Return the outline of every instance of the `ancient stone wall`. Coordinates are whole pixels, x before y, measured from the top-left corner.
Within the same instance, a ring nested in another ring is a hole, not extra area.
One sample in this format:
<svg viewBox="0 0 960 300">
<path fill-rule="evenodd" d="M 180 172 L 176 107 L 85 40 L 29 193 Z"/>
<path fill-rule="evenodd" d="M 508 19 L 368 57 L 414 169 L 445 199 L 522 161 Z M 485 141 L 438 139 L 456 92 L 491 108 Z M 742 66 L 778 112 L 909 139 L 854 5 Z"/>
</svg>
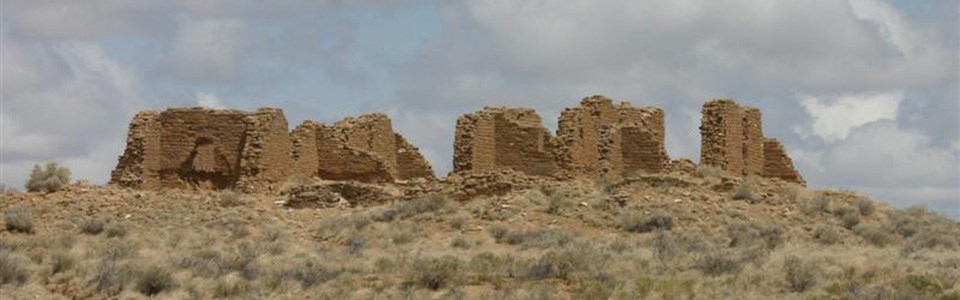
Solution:
<svg viewBox="0 0 960 300">
<path fill-rule="evenodd" d="M 319 166 L 319 161 L 317 148 L 319 124 L 309 121 L 305 121 L 294 129 L 290 134 L 291 144 L 290 156 L 293 163 L 293 169 L 294 173 L 307 178 L 318 176 Z"/>
<path fill-rule="evenodd" d="M 764 162 L 763 177 L 778 178 L 788 181 L 797 183 L 805 186 L 806 182 L 795 168 L 792 161 L 779 141 L 770 137 L 764 140 L 763 148 L 764 152 Z"/>
<path fill-rule="evenodd" d="M 142 189 L 181 188 L 258 190 L 268 188 L 297 174 L 304 176 L 338 180 L 356 180 L 370 182 L 385 182 L 401 179 L 434 178 L 431 167 L 412 145 L 392 131 L 390 121 L 385 115 L 375 114 L 346 119 L 330 126 L 307 121 L 288 133 L 287 121 L 280 109 L 262 108 L 254 112 L 198 108 L 175 108 L 160 112 L 146 111 L 139 114 L 131 122 L 126 149 L 111 177 L 111 183 Z"/>
<path fill-rule="evenodd" d="M 592 177 L 618 175 L 623 172 L 636 171 L 660 172 L 665 168 L 669 160 L 664 145 L 663 111 L 658 108 L 646 107 L 636 107 L 624 102 L 615 107 L 611 100 L 601 96 L 592 96 L 583 99 L 578 107 L 568 108 L 562 112 L 558 122 L 556 156 L 559 167 L 571 175 Z"/>
<path fill-rule="evenodd" d="M 402 179 L 410 179 L 421 178 L 434 179 L 434 172 L 431 166 L 421 154 L 418 149 L 412 145 L 400 134 L 395 134 L 395 142 L 397 146 L 397 163 L 398 177 Z"/>
<path fill-rule="evenodd" d="M 743 175 L 753 175 L 762 176 L 764 168 L 764 154 L 763 150 L 764 140 L 762 128 L 762 122 L 761 113 L 759 109 L 755 107 L 742 107 L 743 127 L 743 149 L 742 149 L 744 164 Z"/>
<path fill-rule="evenodd" d="M 215 110 L 200 108 L 176 108 L 160 112 L 147 112 L 139 114 L 131 124 L 127 148 L 110 182 L 127 186 L 146 189 L 195 187 L 207 189 L 220 189 L 236 187 L 240 182 L 244 188 L 279 181 L 287 177 L 291 165 L 288 154 L 289 145 L 285 118 L 279 109 L 263 109 L 254 113 L 232 110 Z"/>
<path fill-rule="evenodd" d="M 740 175 L 744 173 L 744 154 L 743 140 L 744 136 L 743 115 L 742 111 L 738 104 L 732 100 L 723 99 L 710 101 L 704 104 L 702 111 L 701 138 L 701 157 L 700 164 L 719 167 L 733 174 Z"/>
<path fill-rule="evenodd" d="M 556 169 L 552 153 L 551 135 L 542 125 L 541 119 L 533 110 L 525 108 L 487 107 L 480 111 L 462 116 L 458 120 L 455 136 L 454 155 L 454 172 L 471 170 L 480 171 L 507 168 L 533 175 L 552 176 Z"/>
</svg>

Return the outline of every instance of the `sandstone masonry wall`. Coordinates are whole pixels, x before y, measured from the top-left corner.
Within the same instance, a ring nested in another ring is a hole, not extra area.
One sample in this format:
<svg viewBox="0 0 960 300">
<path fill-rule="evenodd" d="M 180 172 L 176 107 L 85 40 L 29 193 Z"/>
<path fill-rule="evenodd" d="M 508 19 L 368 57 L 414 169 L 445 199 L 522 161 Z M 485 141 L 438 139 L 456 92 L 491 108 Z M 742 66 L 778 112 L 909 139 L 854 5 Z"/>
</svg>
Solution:
<svg viewBox="0 0 960 300">
<path fill-rule="evenodd" d="M 390 121 L 385 115 L 375 114 L 345 119 L 332 126 L 307 121 L 288 133 L 287 121 L 280 109 L 262 108 L 254 112 L 198 108 L 174 108 L 163 111 L 144 111 L 134 117 L 129 129 L 127 147 L 111 177 L 111 183 L 140 189 L 181 188 L 218 189 L 235 188 L 250 190 L 268 188 L 297 174 L 310 177 L 318 176 L 327 179 L 378 182 L 418 178 L 434 179 L 432 169 L 415 148 L 392 130 Z"/>
<path fill-rule="evenodd" d="M 525 108 L 487 107 L 480 111 L 459 117 L 457 124 L 454 149 L 454 171 L 480 171 L 507 168 L 533 175 L 551 176 L 555 172 L 556 168 L 552 154 L 552 146 L 551 135 L 542 125 L 541 119 L 533 110 Z"/>
<path fill-rule="evenodd" d="M 703 107 L 702 124 L 700 128 L 702 137 L 701 152 L 701 164 L 719 167 L 734 175 L 746 176 L 751 175 L 778 178 L 803 184 L 805 183 L 799 173 L 795 170 L 791 160 L 787 155 L 781 144 L 777 140 L 764 137 L 762 127 L 762 118 L 760 110 L 754 107 L 741 107 L 731 99 L 708 101 Z"/>
<path fill-rule="evenodd" d="M 779 178 L 788 181 L 797 183 L 805 186 L 806 182 L 794 167 L 792 160 L 787 154 L 785 150 L 779 141 L 770 137 L 764 140 L 763 148 L 764 150 L 764 166 L 763 177 Z"/>
<path fill-rule="evenodd" d="M 700 164 L 719 167 L 733 174 L 742 175 L 744 171 L 743 141 L 744 135 L 743 116 L 741 108 L 733 100 L 724 99 L 707 102 L 702 108 L 701 143 L 701 159 Z"/>
<path fill-rule="evenodd" d="M 617 176 L 624 171 L 638 171 L 659 172 L 663 170 L 669 161 L 664 145 L 663 111 L 659 108 L 645 107 L 635 107 L 625 102 L 615 106 L 611 100 L 601 96 L 592 96 L 583 99 L 578 107 L 565 109 L 561 114 L 558 125 L 556 154 L 558 165 L 566 172 L 574 176 L 598 177 L 612 175 Z"/>
</svg>

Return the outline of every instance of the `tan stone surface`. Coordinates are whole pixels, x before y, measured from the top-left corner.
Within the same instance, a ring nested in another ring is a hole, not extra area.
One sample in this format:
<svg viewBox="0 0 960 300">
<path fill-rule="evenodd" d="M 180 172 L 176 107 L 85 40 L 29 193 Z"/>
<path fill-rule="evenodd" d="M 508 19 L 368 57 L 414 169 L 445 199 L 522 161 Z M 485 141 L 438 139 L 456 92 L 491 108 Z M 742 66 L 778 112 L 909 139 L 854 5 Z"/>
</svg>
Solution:
<svg viewBox="0 0 960 300">
<path fill-rule="evenodd" d="M 780 142 L 775 139 L 769 138 L 764 140 L 764 168 L 763 177 L 778 178 L 805 186 L 806 182 L 794 167 L 792 160 L 788 155 Z"/>
<path fill-rule="evenodd" d="M 454 172 L 491 170 L 503 168 L 511 169 L 531 175 L 552 176 L 556 169 L 552 153 L 551 135 L 542 125 L 540 117 L 531 109 L 523 108 L 487 107 L 480 111 L 462 116 L 458 120 L 455 136 L 454 153 Z"/>
<path fill-rule="evenodd" d="M 659 172 L 665 168 L 669 160 L 664 145 L 663 111 L 659 108 L 647 107 L 634 107 L 625 101 L 615 106 L 611 100 L 601 96 L 592 96 L 583 99 L 578 107 L 568 108 L 562 112 L 558 122 L 556 155 L 558 164 L 563 170 L 574 176 L 596 177 L 613 175 L 618 177 L 621 173 L 636 171 Z"/>
<path fill-rule="evenodd" d="M 753 107 L 744 107 L 742 110 L 744 133 L 743 143 L 744 175 L 755 175 L 759 176 L 763 174 L 764 166 L 763 140 L 762 121 L 760 109 Z"/>
<path fill-rule="evenodd" d="M 743 143 L 744 131 L 742 110 L 734 100 L 723 99 L 710 101 L 704 104 L 702 111 L 701 138 L 701 157 L 700 164 L 719 167 L 733 174 L 743 174 L 744 170 Z"/>
</svg>

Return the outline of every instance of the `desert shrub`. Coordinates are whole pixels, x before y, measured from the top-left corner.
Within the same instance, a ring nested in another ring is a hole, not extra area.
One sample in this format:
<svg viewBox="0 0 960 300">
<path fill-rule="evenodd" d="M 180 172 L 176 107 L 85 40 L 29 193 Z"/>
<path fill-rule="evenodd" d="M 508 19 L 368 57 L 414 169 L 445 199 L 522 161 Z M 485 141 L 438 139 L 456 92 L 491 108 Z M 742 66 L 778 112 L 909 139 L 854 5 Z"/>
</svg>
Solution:
<svg viewBox="0 0 960 300">
<path fill-rule="evenodd" d="M 176 288 L 178 285 L 171 272 L 169 269 L 163 266 L 155 265 L 150 265 L 143 270 L 136 282 L 136 290 L 145 295 L 152 296 Z"/>
<path fill-rule="evenodd" d="M 724 274 L 738 272 L 741 268 L 741 263 L 734 257 L 733 253 L 726 251 L 720 251 L 714 250 L 700 256 L 695 263 L 695 268 L 707 275 L 712 276 L 719 276 Z"/>
<path fill-rule="evenodd" d="M 252 289 L 251 285 L 248 281 L 232 276 L 227 276 L 217 280 L 213 288 L 213 294 L 215 298 L 220 299 L 234 298 L 243 294 Z"/>
<path fill-rule="evenodd" d="M 298 189 L 307 185 L 310 184 L 310 179 L 300 174 L 296 174 L 292 176 L 282 185 L 280 190 L 282 194 L 287 194 L 294 190 L 294 189 Z"/>
<path fill-rule="evenodd" d="M 0 285 L 11 283 L 18 285 L 25 284 L 29 277 L 29 273 L 26 267 L 26 259 L 12 255 L 12 254 L 6 251 L 0 250 Z"/>
<path fill-rule="evenodd" d="M 223 255 L 219 257 L 218 266 L 218 274 L 225 274 L 238 271 L 245 279 L 255 279 L 259 274 L 259 266 L 254 262 L 261 254 L 259 250 L 253 243 L 247 242 L 242 242 L 231 248 Z"/>
<path fill-rule="evenodd" d="M 589 262 L 586 256 L 577 249 L 565 249 L 560 251 L 553 250 L 546 253 L 529 265 L 526 271 L 526 277 L 539 280 L 550 278 L 567 279 L 576 272 L 586 269 Z"/>
<path fill-rule="evenodd" d="M 938 294 L 944 289 L 944 286 L 937 280 L 926 275 L 921 274 L 919 275 L 915 274 L 911 274 L 906 277 L 907 285 L 914 289 L 922 294 L 927 294 L 927 297 Z"/>
<path fill-rule="evenodd" d="M 617 286 L 616 282 L 612 280 L 601 278 L 597 278 L 584 282 L 574 290 L 575 299 L 611 299 Z"/>
<path fill-rule="evenodd" d="M 844 213 L 841 219 L 842 224 L 844 228 L 851 229 L 857 225 L 861 223 L 860 212 L 852 209 Z"/>
<path fill-rule="evenodd" d="M 460 215 L 456 215 L 450 219 L 450 225 L 452 229 L 458 230 L 462 230 L 467 223 L 467 219 L 464 216 Z"/>
<path fill-rule="evenodd" d="M 104 230 L 108 238 L 109 237 L 122 237 L 126 236 L 127 232 L 126 226 L 120 223 L 110 223 L 105 226 Z"/>
<path fill-rule="evenodd" d="M 390 231 L 390 237 L 393 243 L 397 245 L 407 244 L 413 241 L 416 237 L 415 232 L 421 232 L 423 228 L 416 228 L 412 229 L 407 226 L 399 226 L 397 227 L 393 227 Z"/>
<path fill-rule="evenodd" d="M 856 202 L 859 212 L 863 216 L 870 216 L 876 211 L 876 207 L 873 201 L 869 199 L 863 198 L 859 198 Z"/>
<path fill-rule="evenodd" d="M 345 245 L 346 245 L 349 253 L 355 255 L 361 255 L 363 251 L 364 247 L 366 243 L 366 240 L 363 235 L 357 233 L 349 235 L 345 241 Z"/>
<path fill-rule="evenodd" d="M 217 204 L 222 207 L 232 207 L 241 206 L 245 204 L 241 194 L 233 191 L 228 191 L 221 193 L 217 199 Z"/>
<path fill-rule="evenodd" d="M 321 237 L 327 237 L 341 235 L 347 232 L 356 231 L 360 231 L 370 225 L 373 221 L 370 216 L 366 214 L 354 213 L 325 220 L 316 227 L 314 228 L 314 232 Z"/>
<path fill-rule="evenodd" d="M 745 185 L 741 185 L 732 193 L 732 198 L 735 200 L 743 200 L 749 203 L 755 203 L 759 201 L 759 197 L 751 190 L 749 186 Z"/>
<path fill-rule="evenodd" d="M 123 240 L 119 240 L 111 239 L 106 242 L 99 251 L 100 257 L 106 260 L 117 261 L 133 257 L 135 255 L 137 250 L 132 243 L 127 242 Z"/>
<path fill-rule="evenodd" d="M 497 243 L 501 243 L 508 232 L 511 230 L 505 225 L 497 223 L 492 225 L 488 228 L 488 232 L 491 236 Z"/>
<path fill-rule="evenodd" d="M 575 234 L 557 229 L 530 229 L 526 230 L 514 230 L 508 231 L 499 239 L 498 243 L 503 243 L 513 245 L 522 245 L 525 247 L 533 247 L 542 249 L 563 246 L 569 243 L 575 239 Z"/>
<path fill-rule="evenodd" d="M 33 221 L 32 216 L 28 210 L 22 205 L 17 206 L 7 210 L 4 215 L 5 227 L 8 231 L 14 232 L 31 233 L 33 230 Z"/>
<path fill-rule="evenodd" d="M 670 264 L 678 254 L 678 245 L 672 236 L 666 231 L 659 231 L 655 237 L 652 244 L 653 257 L 663 266 L 666 266 Z"/>
<path fill-rule="evenodd" d="M 705 165 L 697 166 L 697 176 L 701 178 L 707 178 L 718 177 L 724 174 L 725 171 L 719 167 Z"/>
<path fill-rule="evenodd" d="M 748 247 L 757 245 L 767 249 L 773 249 L 780 245 L 784 242 L 783 231 L 780 226 L 773 224 L 763 224 L 745 223 L 742 222 L 729 225 L 727 230 L 731 240 L 729 245 L 732 247 Z"/>
<path fill-rule="evenodd" d="M 412 267 L 413 271 L 411 275 L 413 282 L 422 287 L 435 290 L 455 284 L 459 281 L 461 274 L 461 270 L 463 263 L 460 259 L 453 256 L 445 256 L 438 258 L 426 258 L 414 260 Z"/>
<path fill-rule="evenodd" d="M 558 195 L 551 195 L 548 200 L 547 213 L 557 215 L 561 214 L 564 210 L 572 206 L 573 202 L 569 199 L 565 197 Z"/>
<path fill-rule="evenodd" d="M 396 219 L 404 219 L 427 213 L 440 211 L 451 206 L 450 200 L 444 196 L 434 194 L 425 196 L 408 201 L 398 203 L 386 209 L 374 216 L 374 220 L 382 222 L 390 222 Z"/>
<path fill-rule="evenodd" d="M 852 230 L 855 234 L 874 245 L 882 247 L 890 244 L 893 242 L 893 238 L 888 233 L 878 226 L 874 225 L 859 224 L 859 225 L 853 227 Z"/>
<path fill-rule="evenodd" d="M 26 190 L 30 192 L 55 192 L 65 185 L 69 184 L 71 172 L 65 167 L 60 167 L 56 162 L 47 162 L 44 168 L 37 165 L 35 165 L 25 186 Z"/>
<path fill-rule="evenodd" d="M 629 232 L 649 232 L 655 230 L 670 230 L 673 226 L 673 219 L 671 215 L 663 211 L 658 210 L 648 215 L 643 215 L 635 212 L 621 215 L 620 222 L 620 228 Z"/>
<path fill-rule="evenodd" d="M 471 248 L 471 244 L 465 237 L 461 236 L 458 236 L 452 240 L 451 243 L 451 247 L 456 248 L 463 249 L 467 249 Z"/>
<path fill-rule="evenodd" d="M 310 257 L 302 260 L 286 272 L 287 276 L 298 281 L 303 289 L 307 289 L 314 286 L 314 285 L 328 281 L 337 277 L 343 273 L 343 269 L 325 266 L 320 260 L 314 257 Z"/>
<path fill-rule="evenodd" d="M 795 203 L 799 200 L 801 192 L 803 188 L 796 184 L 790 184 L 783 189 L 781 193 L 781 199 L 782 199 L 788 202 Z"/>
<path fill-rule="evenodd" d="M 816 283 L 816 266 L 811 263 L 802 261 L 802 260 L 795 256 L 790 256 L 785 259 L 783 269 L 785 273 L 785 278 L 788 290 L 795 292 L 803 292 L 813 287 Z"/>
<path fill-rule="evenodd" d="M 835 244 L 839 242 L 841 238 L 840 233 L 835 227 L 827 225 L 821 225 L 816 228 L 814 232 L 814 236 L 815 240 L 822 244 L 827 245 L 831 245 Z"/>
<path fill-rule="evenodd" d="M 104 226 L 106 222 L 101 218 L 90 218 L 81 223 L 80 228 L 81 233 L 92 235 L 96 235 L 102 233 L 104 230 Z"/>
<path fill-rule="evenodd" d="M 76 261 L 73 256 L 69 253 L 65 251 L 57 251 L 52 254 L 48 259 L 50 266 L 51 274 L 57 274 L 72 269 L 76 265 Z"/>
<path fill-rule="evenodd" d="M 830 197 L 825 194 L 821 193 L 817 193 L 814 197 L 807 202 L 804 209 L 807 214 L 817 214 L 823 212 L 829 212 L 832 201 Z"/>
<path fill-rule="evenodd" d="M 116 296 L 122 291 L 128 279 L 130 274 L 129 270 L 120 265 L 119 263 L 111 259 L 103 259 L 97 266 L 94 272 L 94 277 L 92 281 L 95 287 L 97 292 L 103 293 L 110 296 Z"/>
</svg>

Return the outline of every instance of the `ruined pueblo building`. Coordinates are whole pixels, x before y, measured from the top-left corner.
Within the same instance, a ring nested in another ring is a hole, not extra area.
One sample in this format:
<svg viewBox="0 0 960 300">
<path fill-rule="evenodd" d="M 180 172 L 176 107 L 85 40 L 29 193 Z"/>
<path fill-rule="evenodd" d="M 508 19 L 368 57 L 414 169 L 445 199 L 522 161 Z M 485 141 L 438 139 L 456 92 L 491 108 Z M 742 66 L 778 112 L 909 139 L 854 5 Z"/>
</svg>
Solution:
<svg viewBox="0 0 960 300">
<path fill-rule="evenodd" d="M 357 117 L 350 117 L 330 125 L 326 125 L 308 121 L 295 128 L 291 134 L 293 147 L 291 153 L 297 173 L 309 177 L 316 177 L 333 180 L 356 180 L 366 182 L 387 182 L 420 178 L 434 179 L 432 168 L 418 151 L 400 135 L 393 132 L 390 119 L 385 114 L 370 114 Z"/>
<path fill-rule="evenodd" d="M 583 99 L 578 107 L 566 109 L 559 118 L 557 137 L 552 137 L 547 129 L 543 127 L 540 117 L 533 110 L 525 108 L 488 107 L 477 112 L 461 116 L 457 122 L 454 147 L 454 172 L 491 170 L 501 168 L 507 168 L 533 175 L 555 176 L 560 175 L 595 178 L 611 175 L 617 176 L 626 171 L 661 172 L 669 161 L 664 145 L 663 110 L 651 107 L 634 107 L 628 103 L 613 104 L 611 100 L 601 96 L 592 96 Z"/>
<path fill-rule="evenodd" d="M 457 121 L 454 145 L 454 172 L 491 170 L 501 168 L 509 168 L 531 175 L 552 176 L 556 171 L 556 164 L 553 158 L 552 149 L 553 145 L 552 138 L 548 130 L 542 126 L 541 118 L 534 110 L 525 108 L 487 107 L 479 111 L 459 117 Z"/>
<path fill-rule="evenodd" d="M 635 107 L 624 101 L 615 106 L 610 99 L 601 96 L 592 96 L 583 99 L 578 107 L 564 109 L 558 120 L 556 158 L 559 166 L 571 175 L 588 177 L 617 176 L 624 172 L 642 171 L 654 173 L 663 171 L 669 161 L 664 144 L 664 115 L 662 109 L 651 107 Z"/>
<path fill-rule="evenodd" d="M 291 174 L 291 161 L 288 154 L 290 144 L 285 117 L 280 109 L 262 108 L 252 113 L 234 110 L 217 110 L 198 108 L 175 108 L 164 111 L 144 111 L 136 115 L 130 125 L 126 149 L 111 177 L 111 182 L 124 186 L 146 189 L 198 187 L 209 189 L 217 189 L 264 184 L 286 180 Z"/>
<path fill-rule="evenodd" d="M 324 179 L 384 183 L 417 179 L 435 180 L 433 169 L 416 148 L 392 128 L 391 120 L 384 114 L 371 114 L 346 118 L 333 124 L 305 121 L 290 132 L 282 110 L 263 107 L 254 112 L 197 108 L 174 108 L 163 111 L 145 111 L 136 115 L 130 125 L 126 149 L 111 177 L 111 183 L 140 189 L 182 188 L 221 189 L 234 188 L 249 190 L 273 187 L 295 176 Z M 551 135 L 536 112 L 528 108 L 490 107 L 458 117 L 454 143 L 453 172 L 464 172 L 509 169 L 529 175 L 559 178 L 615 178 L 631 172 L 666 173 L 670 161 L 665 148 L 664 111 L 655 107 L 636 107 L 626 102 L 616 103 L 602 96 L 591 96 L 581 100 L 578 106 L 565 109 L 559 117 L 556 136 Z M 735 176 L 763 176 L 805 184 L 780 142 L 763 136 L 761 112 L 757 108 L 740 106 L 732 100 L 714 100 L 704 104 L 701 127 L 701 165 L 716 166 Z"/>
<path fill-rule="evenodd" d="M 136 115 L 130 125 L 126 148 L 111 176 L 111 184 L 143 189 L 178 188 L 224 189 L 229 188 L 257 189 L 283 182 L 295 175 L 299 175 L 336 180 L 353 180 L 369 182 L 383 182 L 419 178 L 434 179 L 432 168 L 413 146 L 392 130 L 390 119 L 380 113 L 345 119 L 331 126 L 308 121 L 289 133 L 287 121 L 280 109 L 262 108 L 254 112 L 197 108 L 176 108 L 162 111 L 145 111 Z"/>
<path fill-rule="evenodd" d="M 782 179 L 788 181 L 805 184 L 804 180 L 795 169 L 793 164 L 780 143 L 775 139 L 764 137 L 762 129 L 762 119 L 759 109 L 747 106 L 742 107 L 733 100 L 725 99 L 717 99 L 703 104 L 701 124 L 701 157 L 700 164 L 719 167 L 734 175 L 754 175 Z"/>
</svg>

